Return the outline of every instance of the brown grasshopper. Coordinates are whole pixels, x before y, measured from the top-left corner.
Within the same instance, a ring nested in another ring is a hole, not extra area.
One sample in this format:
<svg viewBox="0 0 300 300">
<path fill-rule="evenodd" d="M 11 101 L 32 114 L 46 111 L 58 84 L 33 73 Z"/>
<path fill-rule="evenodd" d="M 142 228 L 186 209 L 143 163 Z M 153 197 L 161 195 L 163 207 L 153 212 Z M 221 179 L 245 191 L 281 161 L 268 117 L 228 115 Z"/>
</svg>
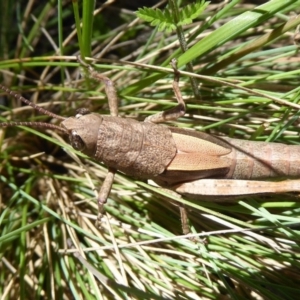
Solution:
<svg viewBox="0 0 300 300">
<path fill-rule="evenodd" d="M 289 146 L 277 143 L 257 142 L 252 142 L 224 137 L 218 137 L 200 132 L 155 124 L 170 120 L 174 120 L 185 114 L 186 107 L 178 86 L 180 72 L 176 69 L 176 61 L 172 62 L 174 73 L 173 89 L 178 102 L 177 106 L 164 112 L 147 117 L 144 122 L 118 117 L 117 95 L 112 80 L 100 74 L 90 65 L 78 58 L 80 63 L 87 69 L 91 77 L 104 83 L 110 107 L 111 116 L 88 112 L 87 108 L 79 110 L 75 116 L 66 118 L 54 114 L 32 103 L 18 94 L 0 84 L 0 88 L 9 94 L 31 106 L 40 112 L 61 120 L 61 127 L 51 124 L 36 122 L 19 122 L 1 123 L 0 127 L 24 125 L 56 129 L 69 135 L 70 143 L 74 149 L 78 150 L 108 166 L 109 170 L 98 195 L 99 212 L 101 213 L 112 186 L 115 172 L 118 170 L 128 175 L 140 178 L 151 179 L 161 186 L 175 191 L 179 193 L 201 198 L 212 198 L 219 201 L 227 197 L 268 193 L 300 192 L 300 180 L 286 180 L 274 182 L 266 181 L 261 179 L 285 177 L 300 177 L 300 155 L 299 146 Z"/>
</svg>

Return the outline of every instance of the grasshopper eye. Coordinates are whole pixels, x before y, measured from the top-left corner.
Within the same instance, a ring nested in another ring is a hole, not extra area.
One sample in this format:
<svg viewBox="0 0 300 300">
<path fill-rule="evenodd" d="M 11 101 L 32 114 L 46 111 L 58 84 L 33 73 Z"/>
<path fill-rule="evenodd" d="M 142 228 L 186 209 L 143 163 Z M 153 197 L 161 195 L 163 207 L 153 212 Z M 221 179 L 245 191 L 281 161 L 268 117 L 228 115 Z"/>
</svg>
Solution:
<svg viewBox="0 0 300 300">
<path fill-rule="evenodd" d="M 84 150 L 85 146 L 85 144 L 81 137 L 79 136 L 75 130 L 72 130 L 72 132 L 70 136 L 70 143 L 74 149 L 80 151 Z"/>
</svg>

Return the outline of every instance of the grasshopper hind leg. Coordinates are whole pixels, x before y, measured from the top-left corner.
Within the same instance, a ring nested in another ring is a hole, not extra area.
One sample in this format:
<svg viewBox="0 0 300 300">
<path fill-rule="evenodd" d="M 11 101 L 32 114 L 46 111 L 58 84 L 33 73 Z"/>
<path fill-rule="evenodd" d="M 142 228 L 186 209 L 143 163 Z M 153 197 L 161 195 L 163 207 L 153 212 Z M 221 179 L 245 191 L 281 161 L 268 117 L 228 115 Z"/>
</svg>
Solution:
<svg viewBox="0 0 300 300">
<path fill-rule="evenodd" d="M 160 123 L 167 121 L 174 120 L 175 120 L 184 115 L 186 111 L 186 106 L 181 94 L 179 86 L 179 83 L 180 73 L 177 68 L 177 62 L 174 58 L 171 62 L 172 67 L 174 71 L 173 89 L 178 103 L 178 105 L 168 110 L 149 116 L 145 119 L 145 122 Z"/>
</svg>

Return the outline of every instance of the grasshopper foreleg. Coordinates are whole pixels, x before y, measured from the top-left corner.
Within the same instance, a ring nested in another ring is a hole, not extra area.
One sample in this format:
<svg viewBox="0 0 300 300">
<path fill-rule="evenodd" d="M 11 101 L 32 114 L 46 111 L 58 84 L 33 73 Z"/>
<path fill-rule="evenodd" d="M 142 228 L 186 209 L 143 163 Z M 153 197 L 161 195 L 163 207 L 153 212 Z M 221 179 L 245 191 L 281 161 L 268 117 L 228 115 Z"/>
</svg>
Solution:
<svg viewBox="0 0 300 300">
<path fill-rule="evenodd" d="M 109 105 L 110 113 L 113 117 L 118 115 L 118 99 L 116 90 L 112 81 L 107 77 L 97 72 L 91 65 L 84 62 L 80 56 L 78 56 L 77 59 L 80 64 L 86 68 L 90 76 L 94 79 L 105 84 L 105 92 L 107 96 Z M 101 223 L 101 219 L 104 212 L 104 205 L 107 201 L 107 199 L 111 190 L 112 186 L 114 180 L 115 170 L 110 168 L 99 191 L 97 200 L 98 204 L 98 211 L 97 222 L 99 227 Z"/>
<path fill-rule="evenodd" d="M 101 74 L 94 69 L 91 65 L 87 63 L 79 56 L 77 56 L 77 59 L 80 64 L 84 67 L 85 67 L 91 77 L 99 82 L 104 83 L 105 87 L 105 92 L 107 96 L 109 105 L 110 113 L 113 116 L 118 116 L 118 99 L 117 95 L 116 90 L 112 81 L 107 77 Z"/>
</svg>

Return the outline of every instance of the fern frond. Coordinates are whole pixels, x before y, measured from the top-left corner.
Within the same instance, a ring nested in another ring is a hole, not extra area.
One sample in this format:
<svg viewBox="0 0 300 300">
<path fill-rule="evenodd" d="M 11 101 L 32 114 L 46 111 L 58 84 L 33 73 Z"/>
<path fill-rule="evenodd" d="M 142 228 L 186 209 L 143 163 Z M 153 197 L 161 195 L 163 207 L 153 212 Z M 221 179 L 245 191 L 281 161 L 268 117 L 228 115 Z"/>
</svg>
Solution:
<svg viewBox="0 0 300 300">
<path fill-rule="evenodd" d="M 179 18 L 178 24 L 175 22 L 173 16 L 173 12 L 167 8 L 163 11 L 157 8 L 155 9 L 146 7 L 137 9 L 139 10 L 136 13 L 139 18 L 149 23 L 153 26 L 158 26 L 158 31 L 163 31 L 170 32 L 176 29 L 177 26 L 189 24 L 203 12 L 209 3 L 203 0 L 199 0 L 194 3 L 186 6 L 180 9 Z"/>
<path fill-rule="evenodd" d="M 210 2 L 201 1 L 197 1 L 197 2 L 186 6 L 182 8 L 179 14 L 179 18 L 180 20 L 177 24 L 177 26 L 190 24 L 196 18 L 205 10 L 209 3 Z"/>
<path fill-rule="evenodd" d="M 145 8 L 139 8 L 139 9 L 136 13 L 138 17 L 145 21 L 150 23 L 153 26 L 158 26 L 158 30 L 161 31 L 166 30 L 164 31 L 170 32 L 175 29 L 176 29 L 176 27 L 173 21 L 171 13 L 167 10 L 163 11 L 157 8 L 156 9 L 144 7 Z"/>
</svg>

